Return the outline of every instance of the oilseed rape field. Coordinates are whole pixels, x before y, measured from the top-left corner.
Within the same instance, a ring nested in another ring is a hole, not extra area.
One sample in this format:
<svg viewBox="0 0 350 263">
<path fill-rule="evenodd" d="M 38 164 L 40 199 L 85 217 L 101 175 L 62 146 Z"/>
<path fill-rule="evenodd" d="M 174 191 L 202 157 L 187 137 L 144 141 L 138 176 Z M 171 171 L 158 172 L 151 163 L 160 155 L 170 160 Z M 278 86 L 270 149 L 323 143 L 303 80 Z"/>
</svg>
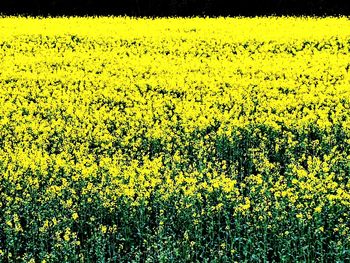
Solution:
<svg viewBox="0 0 350 263">
<path fill-rule="evenodd" d="M 334 18 L 280 17 L 232 18 L 167 18 L 147 19 L 123 17 L 45 18 L 1 17 L 0 25 L 0 262 L 302 262 L 350 262 L 350 20 L 345 17 Z"/>
</svg>

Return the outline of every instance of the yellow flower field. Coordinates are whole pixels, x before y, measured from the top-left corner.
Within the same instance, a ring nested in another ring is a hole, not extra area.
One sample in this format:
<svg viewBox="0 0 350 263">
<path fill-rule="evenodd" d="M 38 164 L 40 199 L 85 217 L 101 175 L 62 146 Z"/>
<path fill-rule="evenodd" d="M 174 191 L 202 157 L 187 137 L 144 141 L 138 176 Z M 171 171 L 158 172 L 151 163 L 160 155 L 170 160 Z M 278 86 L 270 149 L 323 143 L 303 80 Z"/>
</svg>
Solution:
<svg viewBox="0 0 350 263">
<path fill-rule="evenodd" d="M 0 25 L 0 262 L 314 262 L 350 262 L 350 21 L 347 17 L 333 18 L 274 17 L 256 18 L 185 18 L 139 19 L 126 17 L 42 18 L 1 17 Z"/>
</svg>

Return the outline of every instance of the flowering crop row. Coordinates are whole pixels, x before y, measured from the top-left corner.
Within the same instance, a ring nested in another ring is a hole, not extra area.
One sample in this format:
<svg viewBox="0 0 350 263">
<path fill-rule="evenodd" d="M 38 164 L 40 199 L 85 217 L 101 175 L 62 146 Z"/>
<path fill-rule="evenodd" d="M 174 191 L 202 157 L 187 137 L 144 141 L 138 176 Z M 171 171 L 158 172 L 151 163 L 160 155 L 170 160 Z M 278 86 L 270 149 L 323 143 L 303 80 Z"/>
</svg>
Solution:
<svg viewBox="0 0 350 263">
<path fill-rule="evenodd" d="M 43 19 L 8 17 L 0 20 L 0 262 L 297 262 L 301 261 L 338 262 L 350 261 L 350 22 L 347 18 L 227 18 L 203 19 L 62 18 Z"/>
</svg>

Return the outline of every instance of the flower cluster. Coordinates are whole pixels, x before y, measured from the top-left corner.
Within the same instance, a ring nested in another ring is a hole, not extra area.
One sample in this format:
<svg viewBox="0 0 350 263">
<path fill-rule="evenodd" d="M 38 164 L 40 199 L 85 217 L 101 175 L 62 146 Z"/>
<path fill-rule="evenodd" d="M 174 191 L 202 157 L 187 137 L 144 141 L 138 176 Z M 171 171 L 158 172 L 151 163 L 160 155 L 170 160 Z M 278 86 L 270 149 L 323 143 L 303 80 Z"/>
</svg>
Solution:
<svg viewBox="0 0 350 263">
<path fill-rule="evenodd" d="M 98 18 L 51 18 L 47 19 L 8 17 L 0 20 L 0 262 L 208 262 L 315 261 L 345 262 L 350 260 L 350 22 L 347 18 L 170 18 L 166 19 Z"/>
</svg>

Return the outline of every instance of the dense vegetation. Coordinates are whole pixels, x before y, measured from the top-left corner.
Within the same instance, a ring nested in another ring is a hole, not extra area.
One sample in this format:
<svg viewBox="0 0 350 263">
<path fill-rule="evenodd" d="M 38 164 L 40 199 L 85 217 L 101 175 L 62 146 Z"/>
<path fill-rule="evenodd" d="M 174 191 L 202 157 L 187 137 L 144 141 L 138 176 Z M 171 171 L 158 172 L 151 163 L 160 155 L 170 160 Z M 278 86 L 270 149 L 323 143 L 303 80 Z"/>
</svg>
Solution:
<svg viewBox="0 0 350 263">
<path fill-rule="evenodd" d="M 0 227 L 0 262 L 313 262 L 350 262 L 350 21 L 345 18 L 309 19 L 299 18 L 211 19 L 168 19 L 92 18 L 28 19 L 11 17 L 0 19 Z"/>
</svg>

